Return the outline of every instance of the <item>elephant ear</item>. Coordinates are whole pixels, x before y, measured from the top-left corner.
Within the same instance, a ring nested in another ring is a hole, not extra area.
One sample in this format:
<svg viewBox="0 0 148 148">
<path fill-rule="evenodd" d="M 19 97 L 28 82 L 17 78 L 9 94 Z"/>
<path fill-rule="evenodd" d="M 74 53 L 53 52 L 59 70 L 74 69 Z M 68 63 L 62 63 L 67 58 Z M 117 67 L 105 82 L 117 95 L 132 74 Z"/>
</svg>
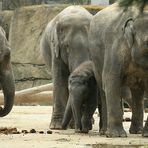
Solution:
<svg viewBox="0 0 148 148">
<path fill-rule="evenodd" d="M 55 56 L 58 57 L 59 55 L 59 43 L 57 30 L 58 24 L 57 22 L 55 26 L 52 30 L 51 39 L 51 47 L 55 53 Z"/>
<path fill-rule="evenodd" d="M 134 29 L 133 24 L 134 22 L 132 18 L 129 18 L 125 23 L 123 27 L 124 37 L 127 42 L 127 43 L 130 49 L 133 45 L 134 41 Z"/>
</svg>

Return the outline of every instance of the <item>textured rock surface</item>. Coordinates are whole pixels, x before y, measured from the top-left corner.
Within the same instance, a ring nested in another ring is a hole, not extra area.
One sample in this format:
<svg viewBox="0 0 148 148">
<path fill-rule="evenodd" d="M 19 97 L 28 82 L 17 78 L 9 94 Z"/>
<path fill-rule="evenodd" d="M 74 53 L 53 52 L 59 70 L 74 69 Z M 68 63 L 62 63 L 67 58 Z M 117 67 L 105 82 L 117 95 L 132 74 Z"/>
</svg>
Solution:
<svg viewBox="0 0 148 148">
<path fill-rule="evenodd" d="M 50 20 L 66 6 L 59 7 L 55 6 L 43 5 L 39 5 L 41 6 L 37 6 L 23 7 L 15 10 L 12 18 L 9 37 L 9 41 L 12 49 L 12 61 L 14 72 L 16 83 L 16 89 L 19 90 L 31 87 L 49 83 L 51 80 L 51 74 L 47 72 L 44 62 L 41 56 L 39 47 L 40 41 L 40 39 L 45 27 Z"/>
<path fill-rule="evenodd" d="M 32 87 L 37 86 L 51 82 L 51 73 L 47 71 L 46 67 L 40 53 L 39 45 L 41 36 L 48 22 L 55 17 L 58 13 L 64 9 L 68 5 L 32 5 L 34 6 L 21 7 L 14 10 L 16 11 L 4 11 L 0 12 L 0 23 L 6 32 L 7 33 L 7 37 L 9 37 L 9 42 L 11 46 L 12 50 L 11 60 L 12 62 L 15 77 L 16 85 L 16 90 L 20 90 Z M 102 9 L 103 7 L 86 6 L 84 7 L 90 11 L 90 12 L 94 14 L 98 11 Z"/>
<path fill-rule="evenodd" d="M 45 27 L 50 20 L 66 6 L 59 6 L 39 5 L 41 6 L 37 6 L 23 7 L 15 10 L 12 18 L 9 37 L 9 41 L 12 49 L 12 61 L 14 72 L 16 83 L 16 89 L 19 90 L 31 87 L 49 83 L 51 80 L 51 74 L 47 72 L 44 62 L 41 56 L 40 49 L 39 50 L 40 39 Z"/>
<path fill-rule="evenodd" d="M 35 5 L 41 4 L 47 1 L 45 0 L 1 0 L 2 2 L 2 9 L 5 10 L 13 10 L 17 8 L 22 6 Z"/>
</svg>

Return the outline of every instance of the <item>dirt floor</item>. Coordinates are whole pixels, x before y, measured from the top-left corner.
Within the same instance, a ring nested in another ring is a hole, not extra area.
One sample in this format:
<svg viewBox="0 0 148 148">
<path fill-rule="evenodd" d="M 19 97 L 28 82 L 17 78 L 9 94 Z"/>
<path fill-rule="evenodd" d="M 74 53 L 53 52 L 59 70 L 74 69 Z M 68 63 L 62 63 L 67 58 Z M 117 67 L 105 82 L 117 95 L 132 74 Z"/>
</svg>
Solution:
<svg viewBox="0 0 148 148">
<path fill-rule="evenodd" d="M 112 138 L 100 137 L 98 131 L 98 121 L 99 119 L 97 113 L 94 114 L 95 122 L 93 126 L 93 130 L 88 133 L 90 134 L 75 134 L 73 129 L 63 130 L 54 130 L 50 131 L 49 126 L 49 122 L 51 117 L 52 107 L 48 106 L 14 106 L 14 107 L 11 113 L 7 116 L 3 118 L 0 118 L 0 132 L 1 130 L 0 139 L 0 148 L 56 148 L 119 148 L 117 147 L 124 148 L 147 148 L 148 146 L 148 138 L 142 138 L 141 135 L 132 135 L 128 134 L 128 138 Z M 131 116 L 131 112 L 125 112 L 124 116 L 125 117 L 123 118 L 128 120 Z M 129 127 L 130 123 L 131 122 L 127 121 L 123 123 L 126 130 L 128 132 Z M 147 112 L 145 115 L 145 119 L 148 114 Z M 12 133 L 14 134 L 9 134 L 8 131 Z"/>
</svg>

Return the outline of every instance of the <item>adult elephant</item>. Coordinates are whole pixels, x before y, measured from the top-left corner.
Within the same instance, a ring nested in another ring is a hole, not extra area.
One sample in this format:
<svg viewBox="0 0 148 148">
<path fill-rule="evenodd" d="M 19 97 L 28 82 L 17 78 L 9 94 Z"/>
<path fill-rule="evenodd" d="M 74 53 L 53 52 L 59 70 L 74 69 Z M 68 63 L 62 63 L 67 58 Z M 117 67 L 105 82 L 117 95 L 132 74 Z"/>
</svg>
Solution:
<svg viewBox="0 0 148 148">
<path fill-rule="evenodd" d="M 51 130 L 52 129 L 61 129 L 62 120 L 64 113 L 69 93 L 68 92 L 68 78 L 71 72 L 83 62 L 89 60 L 90 58 L 88 48 L 88 33 L 90 22 L 92 18 L 92 15 L 85 9 L 79 6 L 69 6 L 57 15 L 54 19 L 50 21 L 46 28 L 42 38 L 41 41 L 41 47 L 45 61 L 45 62 L 49 69 L 52 67 L 52 74 L 54 87 L 53 90 L 53 108 L 52 117 L 50 125 Z"/>
<path fill-rule="evenodd" d="M 148 26 L 147 28 L 148 21 L 148 13 L 145 9 L 142 14 L 136 7 L 131 7 L 126 11 L 120 7 L 117 2 L 99 12 L 94 16 L 91 22 L 90 27 L 90 51 L 95 67 L 95 74 L 99 88 L 100 88 L 101 98 L 103 105 L 104 106 L 107 106 L 107 111 L 103 106 L 102 111 L 103 115 L 105 118 L 107 113 L 107 119 L 102 120 L 104 121 L 101 133 L 104 134 L 106 130 L 106 137 L 125 137 L 127 136 L 122 124 L 122 111 L 120 102 L 121 96 L 121 87 L 126 86 L 130 87 L 131 92 L 132 96 L 132 112 L 133 110 L 132 119 L 132 123 L 130 127 L 130 133 L 141 133 L 143 126 L 143 96 L 145 88 L 144 82 L 146 83 L 148 75 Z M 148 128 L 146 123 L 144 130 L 144 136 L 148 135 Z"/>
<path fill-rule="evenodd" d="M 14 79 L 12 70 L 10 60 L 10 48 L 8 42 L 6 38 L 6 35 L 3 29 L 2 28 L 1 26 L 0 29 L 0 88 L 2 89 L 4 96 L 4 108 L 0 107 L 0 117 L 6 116 L 11 110 L 13 106 L 15 91 Z"/>
</svg>

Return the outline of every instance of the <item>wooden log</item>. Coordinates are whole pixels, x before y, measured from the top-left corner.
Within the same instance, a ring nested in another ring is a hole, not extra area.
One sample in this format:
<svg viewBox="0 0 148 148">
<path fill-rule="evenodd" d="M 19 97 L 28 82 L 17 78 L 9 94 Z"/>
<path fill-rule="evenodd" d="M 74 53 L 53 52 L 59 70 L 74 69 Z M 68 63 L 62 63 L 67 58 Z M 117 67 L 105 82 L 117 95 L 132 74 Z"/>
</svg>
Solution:
<svg viewBox="0 0 148 148">
<path fill-rule="evenodd" d="M 15 98 L 14 104 L 17 105 L 50 105 L 52 104 L 53 92 L 51 91 L 44 91 L 39 93 L 28 95 L 16 95 Z"/>
<path fill-rule="evenodd" d="M 45 92 L 36 93 L 38 94 L 26 95 L 17 95 L 15 96 L 14 105 L 50 105 L 52 104 L 53 96 L 53 92 L 51 91 L 43 91 Z M 3 105 L 4 103 L 3 95 L 4 94 L 0 93 L 0 105 Z"/>
<path fill-rule="evenodd" d="M 42 92 L 43 91 L 52 91 L 53 88 L 53 84 L 51 83 L 49 84 L 44 85 L 31 88 L 25 89 L 20 91 L 16 91 L 15 94 L 17 96 L 26 95 L 30 95 Z"/>
<path fill-rule="evenodd" d="M 52 83 L 49 84 L 40 86 L 27 89 L 19 91 L 16 91 L 15 94 L 15 99 L 14 104 L 17 105 L 22 105 L 26 104 L 30 105 L 35 104 L 43 105 L 47 105 L 51 104 L 52 100 L 53 92 L 52 93 L 53 85 Z M 3 94 L 1 91 L 0 96 L 0 105 L 2 105 L 4 103 Z"/>
</svg>

